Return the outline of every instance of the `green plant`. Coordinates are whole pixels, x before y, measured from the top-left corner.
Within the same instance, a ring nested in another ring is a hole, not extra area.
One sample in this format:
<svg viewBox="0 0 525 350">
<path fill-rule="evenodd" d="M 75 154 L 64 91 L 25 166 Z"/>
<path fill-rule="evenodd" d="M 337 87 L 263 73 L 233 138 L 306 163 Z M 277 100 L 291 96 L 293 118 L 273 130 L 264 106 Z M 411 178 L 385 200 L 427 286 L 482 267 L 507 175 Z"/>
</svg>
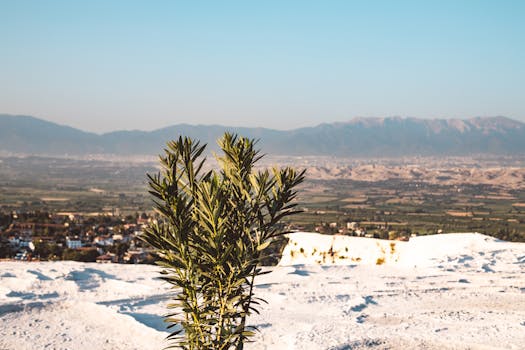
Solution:
<svg viewBox="0 0 525 350">
<path fill-rule="evenodd" d="M 70 260 L 84 262 L 95 262 L 97 257 L 99 256 L 99 254 L 96 248 L 84 249 L 86 250 L 72 249 L 67 248 L 63 251 L 62 258 L 64 260 Z"/>
<path fill-rule="evenodd" d="M 205 147 L 190 138 L 180 138 L 167 144 L 164 156 L 159 157 L 162 167 L 161 173 L 149 176 L 150 193 L 155 197 L 155 208 L 162 218 L 148 227 L 144 232 L 143 239 L 157 250 L 163 270 L 163 279 L 173 285 L 176 290 L 174 302 L 168 306 L 176 310 L 165 318 L 175 329 L 168 337 L 174 347 L 185 349 L 243 349 L 244 344 L 253 334 L 253 327 L 247 326 L 247 318 L 251 312 L 257 312 L 257 306 L 262 300 L 254 297 L 254 278 L 264 272 L 259 267 L 265 256 L 265 252 L 275 238 L 283 233 L 279 222 L 285 217 L 299 212 L 293 202 L 296 196 L 296 186 L 304 180 L 304 171 L 298 172 L 291 168 L 254 171 L 254 165 L 261 157 L 252 140 L 227 133 L 218 141 L 224 155 L 217 158 L 221 169 L 203 172 Z"/>
</svg>

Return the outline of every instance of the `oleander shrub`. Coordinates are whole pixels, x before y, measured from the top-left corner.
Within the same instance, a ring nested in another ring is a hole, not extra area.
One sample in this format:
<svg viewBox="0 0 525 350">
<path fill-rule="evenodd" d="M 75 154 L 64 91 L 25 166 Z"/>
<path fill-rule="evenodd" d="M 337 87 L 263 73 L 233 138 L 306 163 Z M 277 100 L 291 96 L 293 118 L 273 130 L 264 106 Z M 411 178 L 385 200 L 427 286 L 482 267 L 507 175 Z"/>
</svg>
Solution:
<svg viewBox="0 0 525 350">
<path fill-rule="evenodd" d="M 255 329 L 247 324 L 247 317 L 264 301 L 254 296 L 254 279 L 264 273 L 260 266 L 262 262 L 270 258 L 264 253 L 269 251 L 273 242 L 284 233 L 280 224 L 282 219 L 298 212 L 295 201 L 297 193 L 296 188 L 304 179 L 304 171 L 297 171 L 290 167 L 267 170 L 255 170 L 254 166 L 261 157 L 254 140 L 227 133 L 218 141 L 222 154 L 217 157 L 219 170 L 203 171 L 206 160 L 204 156 L 205 146 L 186 136 L 170 142 L 160 158 L 162 169 L 158 174 L 148 175 L 150 192 L 155 201 L 155 208 L 161 219 L 148 226 L 143 235 L 143 239 L 157 250 L 159 263 L 163 267 L 162 278 L 173 286 L 175 295 L 173 301 L 168 307 L 172 310 L 166 318 L 173 330 L 168 337 L 171 347 L 186 349 L 241 349 L 254 333 Z"/>
</svg>

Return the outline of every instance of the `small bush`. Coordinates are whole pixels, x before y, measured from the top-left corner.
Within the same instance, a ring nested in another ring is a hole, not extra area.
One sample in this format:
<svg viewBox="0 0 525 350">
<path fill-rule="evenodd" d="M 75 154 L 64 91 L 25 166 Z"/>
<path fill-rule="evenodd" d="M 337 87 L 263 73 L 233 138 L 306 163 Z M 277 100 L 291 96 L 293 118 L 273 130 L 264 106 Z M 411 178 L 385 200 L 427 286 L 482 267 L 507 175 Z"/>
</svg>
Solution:
<svg viewBox="0 0 525 350">
<path fill-rule="evenodd" d="M 304 171 L 298 172 L 291 168 L 267 170 L 255 172 L 254 165 L 261 158 L 254 148 L 254 141 L 226 133 L 219 143 L 224 155 L 219 160 L 220 170 L 203 172 L 204 160 L 201 156 L 206 148 L 190 138 L 182 138 L 168 143 L 164 156 L 160 157 L 162 168 L 161 174 L 149 175 L 150 192 L 155 198 L 155 208 L 162 218 L 146 229 L 142 239 L 157 249 L 161 264 L 165 269 L 162 278 L 178 289 L 171 307 L 177 310 L 165 319 L 173 326 L 180 326 L 167 338 L 183 349 L 243 349 L 244 344 L 254 332 L 247 325 L 247 318 L 261 301 L 253 295 L 254 278 L 263 273 L 259 267 L 265 259 L 264 253 L 283 232 L 279 228 L 281 219 L 298 212 L 292 202 L 296 196 L 295 187 L 304 180 Z"/>
<path fill-rule="evenodd" d="M 97 257 L 99 256 L 99 254 L 96 248 L 88 249 L 76 250 L 78 249 L 68 249 L 70 248 L 63 250 L 63 254 L 62 256 L 63 260 L 70 260 L 82 262 L 95 262 Z"/>
</svg>

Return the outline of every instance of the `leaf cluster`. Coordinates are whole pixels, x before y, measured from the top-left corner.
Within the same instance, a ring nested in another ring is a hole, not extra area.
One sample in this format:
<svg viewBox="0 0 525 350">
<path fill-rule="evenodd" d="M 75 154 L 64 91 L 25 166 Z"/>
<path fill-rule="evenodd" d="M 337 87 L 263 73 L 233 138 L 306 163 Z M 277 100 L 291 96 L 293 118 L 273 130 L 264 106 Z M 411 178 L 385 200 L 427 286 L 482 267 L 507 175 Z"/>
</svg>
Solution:
<svg viewBox="0 0 525 350">
<path fill-rule="evenodd" d="M 220 170 L 202 171 L 206 160 L 203 155 L 206 146 L 188 137 L 169 142 L 160 159 L 162 170 L 155 175 L 148 175 L 150 191 L 161 219 L 148 227 L 142 238 L 157 250 L 163 267 L 163 279 L 173 285 L 176 291 L 173 302 L 169 306 L 173 311 L 166 319 L 174 330 L 169 336 L 173 346 L 185 349 L 242 349 L 244 344 L 253 334 L 253 329 L 246 325 L 247 318 L 263 300 L 253 296 L 254 278 L 264 272 L 259 267 L 264 255 L 264 251 L 281 232 L 279 222 L 285 217 L 299 212 L 294 201 L 297 194 L 295 189 L 304 179 L 304 172 L 288 168 L 255 171 L 254 166 L 261 156 L 255 148 L 255 141 L 227 133 L 218 141 L 223 154 L 218 158 Z"/>
</svg>

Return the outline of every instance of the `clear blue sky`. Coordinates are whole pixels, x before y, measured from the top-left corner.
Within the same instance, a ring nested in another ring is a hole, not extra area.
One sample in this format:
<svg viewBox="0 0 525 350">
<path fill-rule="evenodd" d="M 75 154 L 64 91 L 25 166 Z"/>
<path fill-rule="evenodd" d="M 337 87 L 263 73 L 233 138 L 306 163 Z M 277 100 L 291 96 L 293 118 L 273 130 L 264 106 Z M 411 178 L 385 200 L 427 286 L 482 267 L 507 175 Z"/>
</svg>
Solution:
<svg viewBox="0 0 525 350">
<path fill-rule="evenodd" d="M 0 0 L 0 113 L 26 114 L 96 132 L 124 129 L 153 129 L 177 123 L 259 126 L 284 129 L 350 119 L 356 116 L 405 116 L 437 118 L 503 115 L 525 121 L 525 1 L 518 0 L 352 1 L 118 1 L 100 0 L 78 1 Z"/>
</svg>

